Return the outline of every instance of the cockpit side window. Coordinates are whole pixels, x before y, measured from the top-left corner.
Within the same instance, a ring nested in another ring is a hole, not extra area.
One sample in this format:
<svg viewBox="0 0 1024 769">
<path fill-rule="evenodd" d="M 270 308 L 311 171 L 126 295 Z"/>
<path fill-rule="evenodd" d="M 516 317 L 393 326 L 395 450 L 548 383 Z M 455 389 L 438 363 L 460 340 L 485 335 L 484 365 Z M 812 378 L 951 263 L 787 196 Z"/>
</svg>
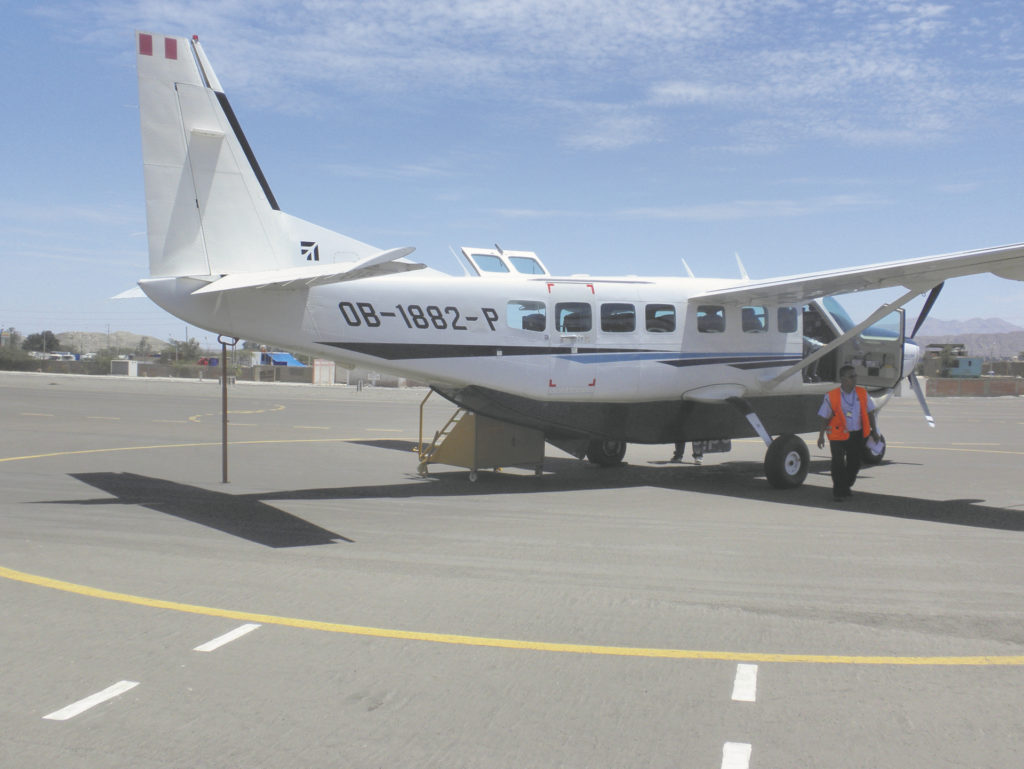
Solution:
<svg viewBox="0 0 1024 769">
<path fill-rule="evenodd" d="M 787 306 L 777 308 L 777 328 L 779 332 L 786 333 L 795 333 L 798 329 L 799 315 L 796 307 Z"/>
<path fill-rule="evenodd" d="M 724 332 L 726 328 L 725 308 L 723 306 L 701 305 L 697 307 L 696 314 L 698 331 L 702 333 L 711 333 Z"/>
</svg>

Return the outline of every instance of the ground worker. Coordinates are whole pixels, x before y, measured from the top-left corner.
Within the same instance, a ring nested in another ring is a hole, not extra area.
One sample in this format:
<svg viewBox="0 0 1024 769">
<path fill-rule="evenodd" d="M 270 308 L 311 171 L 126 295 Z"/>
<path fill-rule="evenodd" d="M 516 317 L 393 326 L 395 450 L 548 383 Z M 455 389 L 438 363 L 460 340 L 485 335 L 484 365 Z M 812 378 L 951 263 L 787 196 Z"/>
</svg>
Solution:
<svg viewBox="0 0 1024 769">
<path fill-rule="evenodd" d="M 836 502 L 840 502 L 853 494 L 850 488 L 857 479 L 864 447 L 864 424 L 869 427 L 872 440 L 878 441 L 878 428 L 875 422 L 875 405 L 864 388 L 857 386 L 857 375 L 853 366 L 843 366 L 839 371 L 839 387 L 826 393 L 817 414 L 821 419 L 821 429 L 818 433 L 818 449 L 825 448 L 825 430 L 828 430 L 829 447 L 832 451 L 832 495 Z"/>
</svg>

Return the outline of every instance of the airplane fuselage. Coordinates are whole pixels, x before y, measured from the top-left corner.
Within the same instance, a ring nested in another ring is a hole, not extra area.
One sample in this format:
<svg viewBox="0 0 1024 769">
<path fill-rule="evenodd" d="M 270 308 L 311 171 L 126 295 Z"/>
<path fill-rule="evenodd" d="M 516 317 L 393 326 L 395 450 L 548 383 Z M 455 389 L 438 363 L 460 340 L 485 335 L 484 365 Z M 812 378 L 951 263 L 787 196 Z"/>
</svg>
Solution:
<svg viewBox="0 0 1024 769">
<path fill-rule="evenodd" d="M 196 325 L 231 336 L 250 338 L 423 382 L 457 402 L 479 412 L 519 423 L 541 425 L 550 434 L 607 436 L 639 442 L 671 441 L 681 436 L 709 438 L 752 434 L 748 424 L 723 403 L 728 397 L 757 398 L 768 393 L 767 380 L 802 357 L 801 307 L 788 305 L 745 307 L 688 304 L 689 297 L 735 281 L 681 278 L 619 278 L 535 276 L 455 277 L 428 270 L 295 290 L 266 288 L 191 295 L 203 282 L 187 278 L 144 280 L 141 286 L 162 307 Z M 814 429 L 814 405 L 829 383 L 806 384 L 798 373 L 772 389 L 772 400 L 789 395 L 808 401 L 805 430 Z M 698 420 L 692 412 L 697 405 L 707 416 Z"/>
</svg>

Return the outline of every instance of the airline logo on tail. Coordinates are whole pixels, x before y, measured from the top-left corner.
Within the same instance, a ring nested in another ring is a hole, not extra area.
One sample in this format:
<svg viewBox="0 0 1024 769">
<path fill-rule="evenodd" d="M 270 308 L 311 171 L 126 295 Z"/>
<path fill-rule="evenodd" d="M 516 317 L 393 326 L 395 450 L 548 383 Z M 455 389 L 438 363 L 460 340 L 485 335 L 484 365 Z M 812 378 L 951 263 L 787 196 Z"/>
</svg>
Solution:
<svg viewBox="0 0 1024 769">
<path fill-rule="evenodd" d="M 304 257 L 306 261 L 320 261 L 318 242 L 308 241 L 301 241 L 301 256 Z"/>
</svg>

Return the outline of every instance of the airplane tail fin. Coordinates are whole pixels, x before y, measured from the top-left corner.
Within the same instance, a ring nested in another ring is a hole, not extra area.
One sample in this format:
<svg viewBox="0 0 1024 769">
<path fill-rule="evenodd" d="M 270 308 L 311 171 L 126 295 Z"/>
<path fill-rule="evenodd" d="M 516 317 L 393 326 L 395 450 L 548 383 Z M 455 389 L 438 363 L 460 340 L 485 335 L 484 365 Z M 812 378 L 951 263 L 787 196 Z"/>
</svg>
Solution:
<svg viewBox="0 0 1024 769">
<path fill-rule="evenodd" d="M 185 276 L 210 276 L 294 268 L 319 262 L 342 263 L 357 262 L 380 253 L 379 249 L 282 213 L 222 88 L 197 38 L 173 37 L 136 32 L 136 44 L 150 267 L 152 277 Z"/>
</svg>

